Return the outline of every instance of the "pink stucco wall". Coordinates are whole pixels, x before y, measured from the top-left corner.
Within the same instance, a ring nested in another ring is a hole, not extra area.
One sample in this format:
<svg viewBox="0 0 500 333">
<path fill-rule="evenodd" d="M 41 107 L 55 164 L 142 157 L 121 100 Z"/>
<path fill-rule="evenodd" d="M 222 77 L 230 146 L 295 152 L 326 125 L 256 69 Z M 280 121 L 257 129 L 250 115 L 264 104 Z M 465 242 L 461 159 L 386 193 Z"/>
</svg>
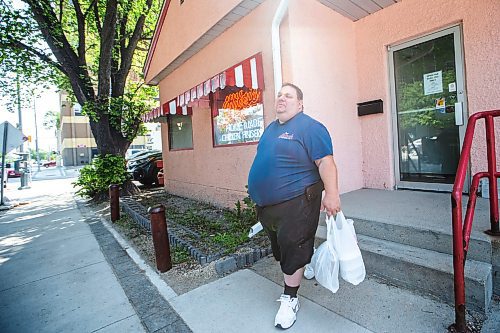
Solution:
<svg viewBox="0 0 500 333">
<path fill-rule="evenodd" d="M 181 5 L 179 0 L 165 0 L 169 2 L 167 15 L 164 21 L 145 80 L 147 82 L 161 71 L 165 67 L 169 64 L 201 36 L 216 22 L 226 15 L 233 8 L 243 0 L 205 1 L 186 1 Z"/>
<path fill-rule="evenodd" d="M 288 13 L 282 26 L 283 80 L 298 84 L 305 93 L 306 112 L 325 124 L 331 133 L 335 148 L 335 155 L 339 170 L 339 185 L 342 193 L 362 187 L 360 126 L 356 113 L 357 89 L 355 61 L 351 55 L 355 53 L 354 27 L 352 22 L 314 0 L 291 0 Z M 170 152 L 166 141 L 164 147 L 164 157 L 167 165 L 166 186 L 170 192 L 196 197 L 221 204 L 230 205 L 243 196 L 249 169 L 257 146 L 213 148 L 209 108 L 195 108 L 193 112 L 193 136 L 194 150 Z M 266 125 L 274 119 L 274 89 L 270 34 L 271 22 L 278 0 L 267 1 L 175 71 L 160 83 L 160 96 L 162 103 L 254 53 L 262 51 L 266 89 L 264 95 L 265 120 Z M 245 43 L 239 43 L 243 35 Z"/>
<path fill-rule="evenodd" d="M 458 24 L 463 28 L 465 79 L 469 113 L 500 108 L 500 57 L 500 41 L 498 35 L 500 0 L 404 0 L 356 22 L 351 21 L 315 0 L 290 0 L 289 9 L 281 27 L 283 80 L 297 84 L 304 90 L 305 111 L 325 124 L 332 135 L 339 172 L 340 191 L 345 192 L 365 187 L 393 189 L 395 184 L 391 96 L 387 45 L 395 45 Z M 248 172 L 255 153 L 256 145 L 213 148 L 211 120 L 208 106 L 193 109 L 193 150 L 169 152 L 167 126 L 162 125 L 167 191 L 228 206 L 244 196 Z M 274 89 L 271 47 L 271 21 L 279 0 L 267 0 L 248 15 L 160 82 L 160 98 L 163 103 L 255 53 L 262 52 L 265 85 L 264 98 L 265 125 L 274 119 Z M 217 16 L 190 18 L 186 13 L 173 10 L 174 20 L 168 16 L 153 59 L 151 73 L 157 73 L 191 43 L 177 44 L 171 42 L 180 31 L 192 41 L 217 20 Z M 384 102 L 384 114 L 357 117 L 356 103 L 381 98 Z M 485 168 L 484 158 L 485 146 L 479 143 L 474 146 L 472 162 L 473 171 Z M 233 1 L 215 9 L 219 18 L 240 1 Z M 497 132 L 500 137 L 500 121 L 497 121 Z M 191 24 L 201 19 L 199 25 Z"/>
<path fill-rule="evenodd" d="M 380 98 L 384 100 L 384 114 L 367 116 L 360 119 L 362 131 L 363 153 L 363 173 L 366 187 L 385 188 L 394 186 L 394 159 L 392 149 L 393 137 L 391 123 L 392 118 L 389 83 L 387 46 L 418 37 L 457 24 L 462 24 L 466 74 L 465 79 L 469 113 L 496 108 L 500 108 L 500 91 L 497 87 L 500 83 L 500 41 L 498 37 L 500 22 L 500 0 L 405 0 L 362 19 L 355 23 L 356 37 L 356 52 L 359 99 L 362 101 Z M 478 143 L 474 148 L 472 162 L 472 172 L 485 168 L 484 158 L 485 150 L 484 145 Z M 496 136 L 500 138 L 500 129 Z"/>
<path fill-rule="evenodd" d="M 195 107 L 192 113 L 194 150 L 176 151 L 168 151 L 168 134 L 166 126 L 162 126 L 163 144 L 163 152 L 166 168 L 166 188 L 170 192 L 189 197 L 193 197 L 221 205 L 233 207 L 234 203 L 246 195 L 245 187 L 249 170 L 255 154 L 256 144 L 251 145 L 213 148 L 211 114 L 208 107 Z M 216 39 L 209 45 L 160 82 L 160 99 L 163 103 L 254 54 L 262 52 L 265 89 L 263 93 L 265 123 L 267 124 L 274 119 L 274 100 L 270 30 L 272 17 L 278 2 L 273 0 L 265 2 Z"/>
<path fill-rule="evenodd" d="M 292 81 L 303 88 L 305 111 L 324 124 L 330 132 L 335 149 L 334 154 L 339 174 L 339 188 L 342 193 L 358 189 L 363 187 L 363 176 L 361 171 L 362 161 L 361 132 L 356 105 L 358 101 L 358 92 L 356 88 L 358 84 L 356 63 L 354 55 L 356 51 L 354 23 L 315 0 L 292 0 L 290 3 L 287 24 L 289 31 L 282 35 L 288 39 L 283 42 L 286 54 L 290 53 L 288 63 L 282 67 L 288 67 L 285 73 L 284 80 Z"/>
</svg>

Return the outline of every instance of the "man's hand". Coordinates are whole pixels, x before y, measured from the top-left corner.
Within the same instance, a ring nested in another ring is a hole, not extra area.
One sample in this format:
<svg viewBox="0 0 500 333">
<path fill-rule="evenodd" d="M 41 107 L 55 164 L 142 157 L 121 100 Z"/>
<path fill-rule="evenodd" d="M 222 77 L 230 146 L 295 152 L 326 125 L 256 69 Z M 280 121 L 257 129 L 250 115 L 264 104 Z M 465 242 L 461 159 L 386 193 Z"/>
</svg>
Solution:
<svg viewBox="0 0 500 333">
<path fill-rule="evenodd" d="M 340 201 L 337 178 L 337 169 L 332 155 L 328 155 L 315 161 L 319 171 L 322 180 L 325 186 L 325 195 L 322 201 L 321 206 L 321 210 L 326 210 L 327 215 L 330 216 L 337 214 L 341 210 Z"/>
<path fill-rule="evenodd" d="M 321 210 L 325 210 L 328 217 L 329 216 L 336 215 L 337 213 L 341 211 L 341 209 L 340 198 L 338 194 L 330 194 L 326 191 L 321 203 Z"/>
</svg>

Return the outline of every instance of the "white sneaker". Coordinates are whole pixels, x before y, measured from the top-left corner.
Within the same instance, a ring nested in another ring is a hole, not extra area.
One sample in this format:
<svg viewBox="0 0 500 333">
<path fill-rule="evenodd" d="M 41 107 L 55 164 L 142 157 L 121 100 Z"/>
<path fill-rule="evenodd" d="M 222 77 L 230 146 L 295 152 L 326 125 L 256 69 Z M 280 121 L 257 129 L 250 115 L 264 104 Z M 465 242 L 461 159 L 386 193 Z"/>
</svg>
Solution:
<svg viewBox="0 0 500 333">
<path fill-rule="evenodd" d="M 311 264 L 307 264 L 305 267 L 304 272 L 304 277 L 309 280 L 313 279 L 315 275 L 314 270 Z"/>
<path fill-rule="evenodd" d="M 275 327 L 278 327 L 282 329 L 287 329 L 291 327 L 295 323 L 296 319 L 296 315 L 300 307 L 300 305 L 297 297 L 292 298 L 288 295 L 282 294 L 280 298 L 276 301 L 282 302 L 275 318 Z"/>
</svg>

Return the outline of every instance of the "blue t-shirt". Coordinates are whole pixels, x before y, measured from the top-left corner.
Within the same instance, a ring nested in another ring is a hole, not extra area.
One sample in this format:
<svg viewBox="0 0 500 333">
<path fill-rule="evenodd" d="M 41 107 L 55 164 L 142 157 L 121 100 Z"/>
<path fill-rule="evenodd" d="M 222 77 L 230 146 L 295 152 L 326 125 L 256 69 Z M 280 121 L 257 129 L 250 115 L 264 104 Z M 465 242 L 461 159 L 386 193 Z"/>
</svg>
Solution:
<svg viewBox="0 0 500 333">
<path fill-rule="evenodd" d="M 314 161 L 333 154 L 333 148 L 330 136 L 326 127 L 301 111 L 287 122 L 282 124 L 277 120 L 273 121 L 265 130 L 258 145 L 256 155 L 249 173 L 248 182 L 248 191 L 252 200 L 259 206 L 267 206 L 283 202 L 304 194 L 305 188 L 319 181 L 320 177 L 318 169 Z"/>
</svg>

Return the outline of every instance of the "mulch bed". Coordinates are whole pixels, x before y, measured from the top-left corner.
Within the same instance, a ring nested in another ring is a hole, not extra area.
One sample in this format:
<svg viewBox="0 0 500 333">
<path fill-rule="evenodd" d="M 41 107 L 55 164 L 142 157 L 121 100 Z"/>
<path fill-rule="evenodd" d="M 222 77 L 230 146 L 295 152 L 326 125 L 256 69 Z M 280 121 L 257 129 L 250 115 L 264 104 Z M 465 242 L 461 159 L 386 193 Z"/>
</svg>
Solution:
<svg viewBox="0 0 500 333">
<path fill-rule="evenodd" d="M 266 235 L 262 232 L 251 238 L 247 237 L 249 229 L 256 221 L 249 214 L 249 209 L 237 215 L 237 210 L 229 210 L 194 200 L 177 196 L 167 193 L 163 189 L 158 190 L 152 190 L 136 196 L 121 199 L 121 205 L 124 209 L 137 223 L 145 228 L 150 230 L 148 208 L 162 204 L 165 208 L 170 244 L 174 246 L 183 248 L 202 265 L 206 264 L 225 256 L 239 255 L 244 259 L 236 258 L 240 266 L 246 266 L 270 253 L 270 244 Z"/>
</svg>

